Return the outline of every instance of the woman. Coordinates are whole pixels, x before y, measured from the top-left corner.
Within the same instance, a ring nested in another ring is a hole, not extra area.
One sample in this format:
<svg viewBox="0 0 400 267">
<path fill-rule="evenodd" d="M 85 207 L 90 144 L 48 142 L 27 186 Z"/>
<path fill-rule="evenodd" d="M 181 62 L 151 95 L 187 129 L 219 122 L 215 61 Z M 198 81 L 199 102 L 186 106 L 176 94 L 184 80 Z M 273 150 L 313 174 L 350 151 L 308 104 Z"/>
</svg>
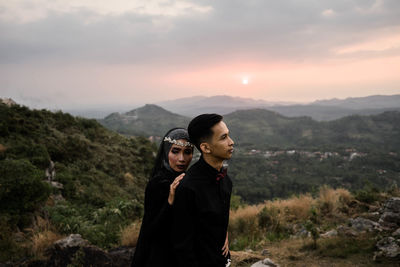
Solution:
<svg viewBox="0 0 400 267">
<path fill-rule="evenodd" d="M 170 238 L 170 232 L 172 216 L 171 211 L 171 207 L 174 201 L 175 190 L 184 176 L 184 172 L 188 167 L 192 159 L 194 146 L 189 141 L 189 137 L 187 131 L 182 128 L 174 128 L 167 132 L 160 145 L 150 181 L 148 183 L 145 191 L 144 216 L 132 264 L 132 267 L 147 267 L 176 266 L 176 261 L 172 249 Z"/>
</svg>

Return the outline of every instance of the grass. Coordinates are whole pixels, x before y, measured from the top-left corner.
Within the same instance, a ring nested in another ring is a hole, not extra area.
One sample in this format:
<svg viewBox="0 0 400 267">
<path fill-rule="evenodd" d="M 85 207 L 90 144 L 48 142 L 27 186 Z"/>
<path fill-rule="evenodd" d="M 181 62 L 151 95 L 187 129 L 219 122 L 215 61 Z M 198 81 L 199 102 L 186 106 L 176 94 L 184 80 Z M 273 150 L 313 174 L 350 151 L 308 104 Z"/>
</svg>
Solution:
<svg viewBox="0 0 400 267">
<path fill-rule="evenodd" d="M 358 200 L 346 189 L 333 189 L 326 186 L 321 188 L 315 199 L 309 194 L 296 196 L 283 200 L 268 201 L 262 204 L 250 206 L 243 206 L 231 213 L 229 229 L 230 247 L 233 252 L 233 267 L 249 266 L 259 259 L 269 257 L 281 266 L 363 266 L 399 266 L 388 261 L 384 262 L 373 262 L 376 240 L 372 234 L 366 234 L 355 237 L 339 236 L 324 238 L 319 237 L 320 233 L 333 229 L 338 225 L 346 223 L 349 218 L 358 216 L 372 205 Z M 308 227 L 311 223 L 318 233 L 315 240 L 308 236 L 300 238 L 293 235 L 300 230 Z M 268 249 L 270 256 L 261 256 L 261 250 Z M 247 252 L 250 248 L 254 252 Z M 395 193 L 399 191 L 394 189 Z"/>
<path fill-rule="evenodd" d="M 137 221 L 122 229 L 121 234 L 121 240 L 120 242 L 122 246 L 128 246 L 135 247 L 137 243 L 137 241 L 139 234 L 141 225 L 141 221 Z"/>
<path fill-rule="evenodd" d="M 64 236 L 58 233 L 48 220 L 39 216 L 35 216 L 33 221 L 32 228 L 26 229 L 24 230 L 30 234 L 30 240 L 31 252 L 35 259 L 45 259 L 45 252 L 47 248 L 48 248 L 56 241 L 63 238 Z"/>
<path fill-rule="evenodd" d="M 31 239 L 32 243 L 32 252 L 35 258 L 37 259 L 41 259 L 45 258 L 45 253 L 46 249 L 50 247 L 54 242 L 62 238 L 63 238 L 63 236 L 57 233 L 50 230 L 44 230 L 46 231 L 39 232 L 34 234 Z"/>
</svg>

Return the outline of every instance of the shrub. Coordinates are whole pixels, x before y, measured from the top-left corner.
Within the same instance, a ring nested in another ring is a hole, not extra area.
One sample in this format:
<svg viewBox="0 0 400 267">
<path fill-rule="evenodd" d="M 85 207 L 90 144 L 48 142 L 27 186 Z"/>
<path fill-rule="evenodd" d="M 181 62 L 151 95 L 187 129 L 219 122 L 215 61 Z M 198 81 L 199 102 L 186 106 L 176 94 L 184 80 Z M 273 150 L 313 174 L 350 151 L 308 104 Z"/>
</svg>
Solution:
<svg viewBox="0 0 400 267">
<path fill-rule="evenodd" d="M 50 193 L 50 189 L 48 185 L 42 182 L 40 172 L 28 160 L 12 160 L 7 159 L 0 161 L 0 204 L 1 202 L 0 213 L 9 213 L 16 225 L 23 227 L 29 224 L 31 213 L 38 207 L 46 201 Z"/>
<path fill-rule="evenodd" d="M 366 203 L 372 203 L 380 199 L 380 194 L 379 189 L 368 182 L 364 187 L 363 189 L 356 191 L 355 196 L 355 198 L 359 201 Z"/>
</svg>

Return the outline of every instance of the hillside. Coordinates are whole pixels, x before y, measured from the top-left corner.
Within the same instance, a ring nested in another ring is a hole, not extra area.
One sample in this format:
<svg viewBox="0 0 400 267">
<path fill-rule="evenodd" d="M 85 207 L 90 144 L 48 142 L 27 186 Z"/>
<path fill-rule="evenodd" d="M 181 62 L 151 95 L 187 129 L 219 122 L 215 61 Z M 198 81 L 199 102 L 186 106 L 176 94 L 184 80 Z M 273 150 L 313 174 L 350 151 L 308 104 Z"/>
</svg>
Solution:
<svg viewBox="0 0 400 267">
<path fill-rule="evenodd" d="M 122 134 L 133 135 L 156 136 L 162 136 L 170 129 L 176 127 L 186 127 L 190 120 L 189 118 L 170 112 L 158 106 L 149 104 L 122 114 L 118 113 L 113 113 L 101 120 L 98 121 L 106 127 Z"/>
<path fill-rule="evenodd" d="M 236 151 L 229 163 L 229 171 L 235 185 L 235 193 L 248 203 L 258 203 L 268 199 L 289 197 L 293 194 L 310 192 L 324 184 L 334 187 L 343 187 L 353 192 L 363 189 L 366 184 L 382 189 L 386 189 L 394 183 L 400 184 L 400 167 L 399 163 L 400 137 L 400 113 L 394 111 L 371 116 L 351 116 L 328 122 L 319 122 L 307 117 L 286 117 L 274 112 L 262 109 L 236 111 L 223 117 L 229 127 L 231 135 L 235 142 Z M 141 114 L 146 116 L 154 129 L 161 128 L 157 123 L 157 113 Z M 162 108 L 155 109 L 167 114 Z M 164 119 L 163 123 L 167 122 L 167 117 L 162 115 Z M 171 128 L 174 120 L 170 120 Z"/>
<path fill-rule="evenodd" d="M 275 147 L 280 148 L 339 148 L 352 147 L 364 150 L 372 149 L 393 150 L 400 150 L 400 112 L 393 111 L 371 116 L 350 116 L 330 122 L 317 122 L 308 117 L 295 117 L 293 118 L 285 117 L 276 113 L 262 109 L 237 111 L 224 116 L 225 121 L 229 127 L 233 137 L 239 147 L 250 147 L 258 149 Z"/>
<path fill-rule="evenodd" d="M 83 119 L 60 112 L 53 113 L 46 110 L 31 110 L 24 106 L 0 104 L 0 237 L 0 262 L 30 255 L 35 247 L 39 246 L 43 239 L 71 233 L 79 233 L 94 244 L 103 247 L 108 247 L 118 244 L 121 229 L 143 215 L 144 187 L 153 164 L 155 148 L 146 138 L 127 138 L 106 129 L 94 120 Z M 50 159 L 54 162 L 54 174 L 50 167 Z M 48 176 L 53 178 L 49 182 L 46 176 L 46 168 Z"/>
</svg>

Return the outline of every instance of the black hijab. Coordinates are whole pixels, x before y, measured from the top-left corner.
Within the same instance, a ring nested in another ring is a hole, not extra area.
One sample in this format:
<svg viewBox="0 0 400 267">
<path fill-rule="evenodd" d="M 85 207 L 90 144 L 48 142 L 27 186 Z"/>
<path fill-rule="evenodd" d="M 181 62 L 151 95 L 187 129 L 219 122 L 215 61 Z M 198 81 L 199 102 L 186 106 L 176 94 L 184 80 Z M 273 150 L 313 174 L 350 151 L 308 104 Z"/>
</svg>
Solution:
<svg viewBox="0 0 400 267">
<path fill-rule="evenodd" d="M 194 147 L 189 141 L 189 136 L 187 130 L 183 128 L 173 128 L 166 133 L 162 139 L 159 147 L 151 177 L 152 180 L 158 173 L 167 171 L 177 176 L 181 172 L 177 172 L 172 169 L 169 164 L 168 154 L 173 144 L 177 144 L 185 146 Z M 180 139 L 186 140 L 188 142 L 182 143 L 177 141 Z"/>
</svg>

